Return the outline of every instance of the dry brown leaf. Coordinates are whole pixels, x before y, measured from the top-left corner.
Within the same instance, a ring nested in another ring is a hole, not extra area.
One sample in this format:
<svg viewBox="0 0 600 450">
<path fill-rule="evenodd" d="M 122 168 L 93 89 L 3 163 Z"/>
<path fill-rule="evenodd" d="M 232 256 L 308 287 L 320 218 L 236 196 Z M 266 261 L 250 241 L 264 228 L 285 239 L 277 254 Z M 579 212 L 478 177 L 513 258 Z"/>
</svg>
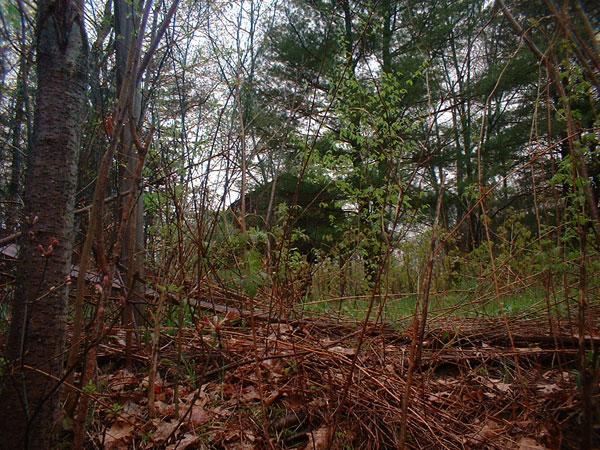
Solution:
<svg viewBox="0 0 600 450">
<path fill-rule="evenodd" d="M 184 450 L 189 447 L 196 444 L 200 441 L 200 437 L 189 433 L 188 433 L 183 436 L 183 439 L 177 441 L 177 442 L 166 447 L 166 450 Z"/>
<path fill-rule="evenodd" d="M 293 334 L 294 330 L 294 329 L 290 324 L 282 323 L 278 323 L 280 324 L 275 324 L 271 325 L 272 329 L 281 334 L 287 333 L 289 334 Z"/>
<path fill-rule="evenodd" d="M 437 383 L 443 385 L 454 385 L 458 383 L 458 380 L 449 378 L 441 378 L 437 380 Z"/>
<path fill-rule="evenodd" d="M 330 348 L 329 347 L 328 351 L 339 354 L 347 356 L 353 356 L 356 352 L 356 350 L 351 348 L 345 348 L 341 346 L 335 346 Z"/>
<path fill-rule="evenodd" d="M 157 427 L 153 435 L 153 439 L 154 443 L 162 443 L 175 431 L 179 424 L 179 420 L 167 421 L 153 420 L 153 423 L 157 424 Z"/>
<path fill-rule="evenodd" d="M 140 386 L 146 390 L 149 386 L 149 376 L 147 376 L 142 379 Z M 163 383 L 159 372 L 157 372 L 155 376 L 154 382 L 155 386 L 158 385 L 162 385 Z"/>
<path fill-rule="evenodd" d="M 192 424 L 196 426 L 200 426 L 208 423 L 211 419 L 211 413 L 203 408 L 202 406 L 194 406 L 191 410 L 189 420 Z"/>
<path fill-rule="evenodd" d="M 323 426 L 318 429 L 308 434 L 309 440 L 307 445 L 303 450 L 325 450 L 329 448 L 330 441 L 331 435 L 331 428 L 327 426 Z"/>
<path fill-rule="evenodd" d="M 505 393 L 511 390 L 511 385 L 507 383 L 502 382 L 501 379 L 487 378 L 481 376 L 476 378 L 482 385 L 487 387 L 491 389 L 496 389 Z"/>
<path fill-rule="evenodd" d="M 184 399 L 186 402 L 190 402 L 195 399 L 195 405 L 203 406 L 207 404 L 210 399 L 206 391 L 208 384 L 205 384 L 200 387 L 199 391 L 197 390 L 189 392 Z"/>
<path fill-rule="evenodd" d="M 444 392 L 433 393 L 428 396 L 428 400 L 432 403 L 436 403 L 440 404 L 445 402 L 447 398 L 451 398 L 452 397 L 452 393 L 447 391 L 442 391 Z"/>
<path fill-rule="evenodd" d="M 477 443 L 482 443 L 493 439 L 497 437 L 500 433 L 501 429 L 497 422 L 491 420 L 487 420 L 480 429 L 471 436 L 471 440 Z"/>
<path fill-rule="evenodd" d="M 144 415 L 144 408 L 138 404 L 131 401 L 127 401 L 123 406 L 121 413 L 121 415 L 131 419 L 140 418 Z"/>
<path fill-rule="evenodd" d="M 155 411 L 161 416 L 170 416 L 174 414 L 175 410 L 175 409 L 174 405 L 170 405 L 162 401 L 159 400 L 154 403 L 155 407 Z"/>
<path fill-rule="evenodd" d="M 218 416 L 225 417 L 229 417 L 232 413 L 232 412 L 229 408 L 221 407 L 223 406 L 218 406 L 216 407 L 211 409 L 212 413 Z"/>
<path fill-rule="evenodd" d="M 133 425 L 129 423 L 121 421 L 116 421 L 106 433 L 104 440 L 104 450 L 112 450 L 126 448 L 128 443 L 131 439 L 133 437 L 134 429 Z"/>
<path fill-rule="evenodd" d="M 517 443 L 516 449 L 521 450 L 546 450 L 546 447 L 545 447 L 540 444 L 535 440 L 532 438 L 526 437 L 522 437 Z"/>
<path fill-rule="evenodd" d="M 536 388 L 541 394 L 545 395 L 549 395 L 558 392 L 562 390 L 557 384 L 553 383 L 554 384 L 538 384 L 537 383 Z"/>
<path fill-rule="evenodd" d="M 522 354 L 543 352 L 542 351 L 544 350 L 541 347 L 537 346 L 533 347 L 521 348 L 515 348 L 516 351 Z"/>
<path fill-rule="evenodd" d="M 225 383 L 222 388 L 222 392 L 224 397 L 227 398 L 232 398 L 237 396 L 238 394 L 238 387 L 233 384 L 229 383 Z"/>
<path fill-rule="evenodd" d="M 282 391 L 278 390 L 274 390 L 276 391 L 272 391 L 264 401 L 265 406 L 269 406 L 274 402 L 280 398 L 282 394 Z"/>
<path fill-rule="evenodd" d="M 489 380 L 493 383 L 494 387 L 500 391 L 505 393 L 510 391 L 511 389 L 511 385 L 507 383 L 505 383 L 499 380 L 493 379 Z"/>
<path fill-rule="evenodd" d="M 138 380 L 135 375 L 126 370 L 121 370 L 109 377 L 109 386 L 111 390 L 116 392 L 121 391 L 125 389 L 130 386 L 136 385 L 138 384 Z"/>
<path fill-rule="evenodd" d="M 261 398 L 260 394 L 257 389 L 253 386 L 249 386 L 249 387 L 243 389 L 241 394 L 239 397 L 239 401 L 245 403 L 254 402 L 252 401 L 260 400 Z"/>
</svg>

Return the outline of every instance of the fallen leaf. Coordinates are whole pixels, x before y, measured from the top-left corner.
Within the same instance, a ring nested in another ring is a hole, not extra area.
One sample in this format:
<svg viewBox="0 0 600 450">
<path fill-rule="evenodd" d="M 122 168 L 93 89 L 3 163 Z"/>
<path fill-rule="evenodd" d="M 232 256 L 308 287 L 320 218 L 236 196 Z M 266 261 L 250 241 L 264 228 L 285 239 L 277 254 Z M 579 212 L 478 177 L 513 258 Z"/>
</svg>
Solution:
<svg viewBox="0 0 600 450">
<path fill-rule="evenodd" d="M 261 398 L 260 394 L 254 386 L 251 386 L 247 388 L 244 388 L 242 393 L 239 398 L 241 402 L 252 402 L 258 400 Z"/>
<path fill-rule="evenodd" d="M 483 385 L 491 389 L 496 389 L 502 392 L 507 392 L 511 390 L 511 385 L 507 383 L 502 382 L 501 379 L 488 378 L 482 377 L 478 377 L 479 382 Z"/>
<path fill-rule="evenodd" d="M 122 409 L 121 414 L 131 419 L 142 417 L 144 413 L 144 409 L 138 404 L 131 401 L 129 401 L 124 404 Z"/>
<path fill-rule="evenodd" d="M 500 430 L 500 426 L 496 422 L 492 420 L 487 420 L 480 429 L 471 436 L 471 439 L 477 443 L 485 442 L 491 440 L 499 436 Z"/>
<path fill-rule="evenodd" d="M 123 421 L 116 421 L 106 433 L 104 440 L 104 450 L 111 450 L 121 448 L 126 448 L 128 443 L 133 436 L 134 429 L 133 425 Z"/>
<path fill-rule="evenodd" d="M 116 392 L 125 390 L 128 387 L 139 384 L 137 378 L 131 373 L 126 370 L 121 370 L 109 378 L 109 386 L 111 390 Z"/>
<path fill-rule="evenodd" d="M 449 378 L 441 378 L 437 380 L 438 385 L 439 384 L 446 385 L 454 385 L 458 383 L 458 380 Z"/>
<path fill-rule="evenodd" d="M 309 438 L 308 443 L 304 450 L 325 450 L 329 448 L 330 441 L 331 435 L 331 428 L 327 426 L 324 426 L 308 434 Z"/>
<path fill-rule="evenodd" d="M 527 353 L 536 353 L 541 352 L 543 351 L 541 347 L 537 346 L 532 346 L 534 347 L 520 348 L 519 348 L 514 349 L 520 353 L 526 354 Z"/>
<path fill-rule="evenodd" d="M 206 392 L 207 384 L 205 384 L 200 387 L 199 391 L 192 391 L 183 399 L 187 402 L 190 402 L 195 399 L 195 405 L 204 406 L 210 399 Z"/>
<path fill-rule="evenodd" d="M 541 394 L 545 395 L 549 395 L 558 392 L 562 390 L 557 384 L 553 383 L 554 384 L 538 384 L 537 383 L 536 388 Z"/>
<path fill-rule="evenodd" d="M 203 425 L 207 423 L 211 420 L 211 416 L 210 412 L 205 410 L 202 406 L 194 406 L 191 410 L 189 420 L 193 425 L 198 426 Z"/>
<path fill-rule="evenodd" d="M 328 351 L 339 354 L 347 356 L 353 356 L 356 352 L 356 350 L 351 348 L 345 348 L 341 346 L 335 346 L 330 348 L 329 347 Z"/>
<path fill-rule="evenodd" d="M 236 397 L 238 393 L 238 388 L 234 385 L 229 383 L 225 383 L 222 388 L 222 393 L 225 398 L 229 398 Z"/>
<path fill-rule="evenodd" d="M 166 450 L 183 450 L 187 448 L 192 445 L 197 444 L 200 440 L 199 436 L 188 433 L 183 436 L 183 439 L 177 441 L 177 442 L 166 447 Z"/>
<path fill-rule="evenodd" d="M 537 443 L 538 442 L 533 439 L 528 437 L 522 437 L 517 443 L 517 447 L 515 447 L 519 450 L 546 450 L 546 447 L 543 446 Z"/>
<path fill-rule="evenodd" d="M 502 382 L 498 380 L 499 381 L 494 380 L 490 380 L 494 385 L 494 387 L 500 391 L 505 393 L 510 391 L 511 389 L 511 385 L 507 383 Z"/>
<path fill-rule="evenodd" d="M 158 423 L 157 427 L 153 435 L 153 439 L 154 443 L 161 443 L 165 441 L 175 431 L 179 424 L 179 420 L 167 421 L 154 420 L 153 423 Z"/>
<path fill-rule="evenodd" d="M 161 416 L 170 416 L 174 414 L 175 410 L 175 409 L 174 405 L 170 405 L 162 401 L 159 400 L 154 403 L 155 407 L 155 411 Z"/>
</svg>

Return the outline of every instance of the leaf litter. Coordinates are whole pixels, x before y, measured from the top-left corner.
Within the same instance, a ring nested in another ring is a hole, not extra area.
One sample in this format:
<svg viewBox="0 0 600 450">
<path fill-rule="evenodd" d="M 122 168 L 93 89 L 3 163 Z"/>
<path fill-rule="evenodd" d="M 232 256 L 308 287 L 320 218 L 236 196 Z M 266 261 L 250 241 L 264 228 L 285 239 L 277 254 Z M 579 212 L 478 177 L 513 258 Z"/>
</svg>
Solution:
<svg viewBox="0 0 600 450">
<path fill-rule="evenodd" d="M 90 448 L 112 449 L 263 448 L 323 449 L 328 448 L 398 448 L 410 344 L 408 333 L 370 323 L 361 350 L 357 354 L 359 326 L 322 317 L 277 324 L 261 321 L 250 327 L 247 322 L 219 320 L 218 336 L 214 328 L 198 327 L 182 330 L 175 336 L 162 333 L 159 370 L 155 382 L 155 417 L 148 417 L 148 379 L 146 366 L 140 363 L 136 370 L 112 370 L 125 353 L 115 344 L 104 348 L 104 360 L 110 361 L 99 378 L 98 400 L 91 425 Z M 575 368 L 576 349 L 522 338 L 514 349 L 496 331 L 497 322 L 452 321 L 450 329 L 446 320 L 429 324 L 420 370 L 416 374 L 408 410 L 407 448 L 433 448 L 536 449 L 577 448 L 581 403 Z M 538 335 L 545 325 L 527 320 L 510 323 L 515 336 Z M 148 361 L 149 349 L 141 347 L 136 353 L 135 361 Z"/>
</svg>

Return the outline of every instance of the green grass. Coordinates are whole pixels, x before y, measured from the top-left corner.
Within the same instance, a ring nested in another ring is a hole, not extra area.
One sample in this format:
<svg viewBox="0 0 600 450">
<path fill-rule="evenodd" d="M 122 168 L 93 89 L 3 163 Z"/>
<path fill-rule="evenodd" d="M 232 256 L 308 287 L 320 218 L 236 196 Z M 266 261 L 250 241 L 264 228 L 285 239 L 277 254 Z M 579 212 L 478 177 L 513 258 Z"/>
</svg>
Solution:
<svg viewBox="0 0 600 450">
<path fill-rule="evenodd" d="M 458 294 L 434 295 L 430 297 L 430 304 L 429 311 L 430 317 L 442 315 L 453 317 L 474 317 L 497 316 L 502 314 L 515 315 L 536 308 L 544 308 L 544 293 L 541 289 L 531 288 L 515 294 L 495 299 L 493 295 L 487 295 L 475 302 L 472 294 Z M 364 297 L 359 299 L 347 299 L 341 302 L 337 300 L 319 302 L 319 303 L 307 301 L 302 306 L 305 315 L 317 314 L 328 314 L 339 315 L 347 319 L 364 320 L 370 301 Z M 381 308 L 384 321 L 391 323 L 402 322 L 410 318 L 414 313 L 417 299 L 415 295 L 409 296 L 387 298 L 382 310 L 380 300 L 375 300 L 370 319 L 375 320 Z"/>
</svg>

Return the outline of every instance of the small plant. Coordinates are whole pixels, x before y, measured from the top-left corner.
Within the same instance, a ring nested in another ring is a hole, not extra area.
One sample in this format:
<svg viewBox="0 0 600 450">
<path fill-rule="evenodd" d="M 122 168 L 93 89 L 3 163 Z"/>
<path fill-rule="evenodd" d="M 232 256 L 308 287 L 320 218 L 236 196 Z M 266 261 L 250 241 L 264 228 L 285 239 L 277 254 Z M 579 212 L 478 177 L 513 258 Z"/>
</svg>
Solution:
<svg viewBox="0 0 600 450">
<path fill-rule="evenodd" d="M 124 408 L 125 407 L 121 404 L 117 402 L 116 402 L 111 405 L 111 407 L 109 411 L 109 416 L 110 416 L 115 418 L 120 415 Z"/>
<path fill-rule="evenodd" d="M 151 432 L 147 432 L 143 433 L 141 439 L 143 444 L 148 444 L 152 442 L 154 433 L 153 431 L 149 431 Z"/>
<path fill-rule="evenodd" d="M 196 369 L 195 365 L 184 359 L 183 361 L 185 369 L 186 374 L 186 378 L 191 385 L 195 388 L 199 388 L 198 384 L 199 378 Z"/>
<path fill-rule="evenodd" d="M 284 373 L 287 375 L 292 375 L 298 372 L 298 363 L 297 361 L 292 359 L 293 360 L 289 360 L 286 364 L 286 366 L 284 369 Z"/>
<path fill-rule="evenodd" d="M 92 381 L 94 380 L 89 380 L 85 386 L 84 385 L 83 392 L 86 394 L 93 394 L 98 392 L 98 390 L 96 384 Z"/>
</svg>

